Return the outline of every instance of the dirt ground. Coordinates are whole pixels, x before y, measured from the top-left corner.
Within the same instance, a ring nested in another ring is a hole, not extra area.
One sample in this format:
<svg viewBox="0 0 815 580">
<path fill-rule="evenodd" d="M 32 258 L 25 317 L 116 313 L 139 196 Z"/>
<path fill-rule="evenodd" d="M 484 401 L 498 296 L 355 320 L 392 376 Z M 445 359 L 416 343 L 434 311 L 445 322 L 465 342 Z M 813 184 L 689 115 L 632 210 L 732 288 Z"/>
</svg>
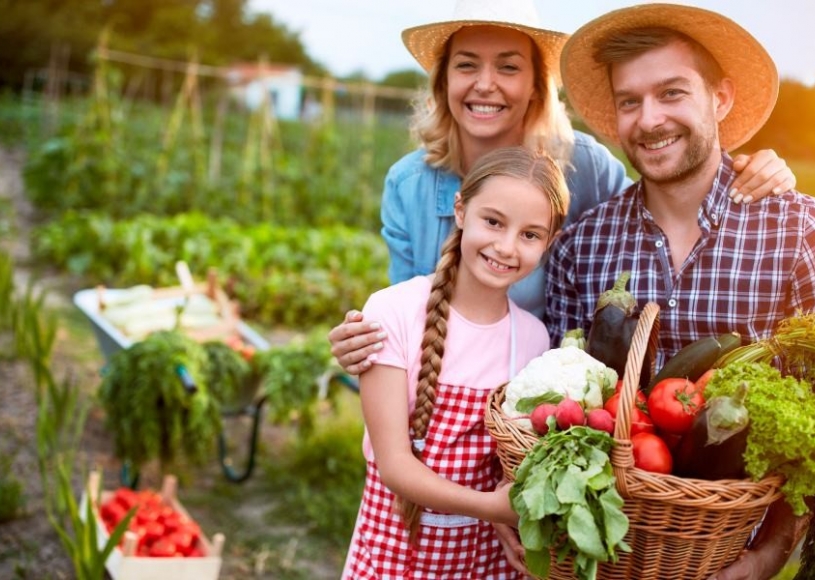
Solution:
<svg viewBox="0 0 815 580">
<path fill-rule="evenodd" d="M 216 460 L 180 486 L 179 497 L 208 536 L 221 531 L 226 537 L 220 579 L 225 580 L 243 578 L 297 578 L 320 580 L 338 578 L 342 554 L 309 544 L 304 528 L 275 522 L 273 514 L 278 502 L 260 473 L 270 467 L 270 453 L 285 435 L 279 429 L 265 421 L 259 437 L 258 464 L 251 479 L 241 484 L 227 482 Z M 0 580 L 58 580 L 75 578 L 72 566 L 57 535 L 45 516 L 37 459 L 35 436 L 36 406 L 33 378 L 26 364 L 0 358 L 0 456 L 14 457 L 10 472 L 25 485 L 25 509 L 21 517 L 0 525 Z M 81 317 L 70 303 L 71 293 L 77 289 L 73 280 L 44 272 L 30 273 L 28 235 L 35 214 L 24 196 L 21 171 L 24 161 L 23 152 L 0 149 L 0 233 L 0 241 L 16 262 L 15 282 L 19 288 L 25 288 L 31 278 L 47 292 L 49 304 L 73 319 L 73 329 L 82 328 Z M 99 372 L 104 361 L 90 332 L 75 336 L 70 323 L 60 327 L 52 365 L 56 379 L 69 376 L 85 395 L 92 396 L 99 383 Z M 79 497 L 82 486 L 81 473 L 93 468 L 101 468 L 105 489 L 113 489 L 120 484 L 120 462 L 114 457 L 110 433 L 104 428 L 104 415 L 98 410 L 92 410 L 87 419 L 74 480 L 75 497 Z M 140 487 L 160 488 L 159 471 L 148 468 L 142 472 Z M 248 419 L 235 419 L 228 428 L 240 443 L 247 434 Z M 269 336 L 273 343 L 286 337 Z"/>
</svg>

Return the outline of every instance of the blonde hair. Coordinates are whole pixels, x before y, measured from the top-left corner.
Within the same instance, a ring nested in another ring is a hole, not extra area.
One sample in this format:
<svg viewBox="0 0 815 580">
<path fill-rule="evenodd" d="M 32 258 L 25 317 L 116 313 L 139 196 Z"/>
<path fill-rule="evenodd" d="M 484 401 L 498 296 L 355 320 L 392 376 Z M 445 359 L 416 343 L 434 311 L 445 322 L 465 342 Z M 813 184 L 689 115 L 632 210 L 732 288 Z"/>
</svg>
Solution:
<svg viewBox="0 0 815 580">
<path fill-rule="evenodd" d="M 436 398 L 436 390 L 441 370 L 451 300 L 453 296 L 461 255 L 462 230 L 455 225 L 442 247 L 427 303 L 425 329 L 421 345 L 421 365 L 416 389 L 417 397 L 410 423 L 413 441 L 424 441 Z M 534 153 L 522 146 L 498 148 L 482 156 L 463 180 L 461 188 L 461 202 L 465 207 L 482 189 L 484 184 L 492 177 L 505 176 L 529 182 L 546 195 L 551 208 L 550 241 L 563 224 L 569 207 L 569 194 L 563 174 L 558 165 L 551 157 Z M 402 515 L 412 543 L 418 532 L 421 507 L 401 498 Z M 414 455 L 422 461 L 422 446 L 413 444 Z"/>
<path fill-rule="evenodd" d="M 447 98 L 448 86 L 447 71 L 453 34 L 447 41 L 429 76 L 428 86 L 414 105 L 414 114 L 410 128 L 412 137 L 426 150 L 425 163 L 463 176 L 461 145 L 457 124 L 449 108 Z M 524 121 L 524 145 L 535 153 L 549 155 L 564 167 L 570 162 L 574 141 L 574 133 L 564 106 L 559 99 L 555 75 L 545 69 L 543 57 L 535 42 L 529 37 L 532 48 L 532 56 L 535 87 L 535 96 L 530 100 Z"/>
</svg>

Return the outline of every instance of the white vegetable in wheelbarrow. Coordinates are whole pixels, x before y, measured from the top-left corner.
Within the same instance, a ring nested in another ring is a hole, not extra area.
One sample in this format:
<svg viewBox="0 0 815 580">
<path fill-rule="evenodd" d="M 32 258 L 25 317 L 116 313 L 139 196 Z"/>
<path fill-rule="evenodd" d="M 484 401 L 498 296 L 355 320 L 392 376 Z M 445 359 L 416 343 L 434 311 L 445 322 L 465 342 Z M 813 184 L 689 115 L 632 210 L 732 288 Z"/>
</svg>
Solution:
<svg viewBox="0 0 815 580">
<path fill-rule="evenodd" d="M 505 398 L 501 408 L 508 417 L 519 417 L 525 415 L 516 409 L 518 401 L 525 398 L 536 397 L 550 392 L 554 392 L 582 403 L 586 411 L 603 407 L 603 390 L 613 389 L 618 377 L 616 371 L 590 356 L 583 350 L 574 346 L 551 349 L 533 359 L 510 381 L 505 390 Z M 527 422 L 527 427 L 531 427 L 531 423 L 524 419 L 519 419 L 520 423 Z"/>
</svg>

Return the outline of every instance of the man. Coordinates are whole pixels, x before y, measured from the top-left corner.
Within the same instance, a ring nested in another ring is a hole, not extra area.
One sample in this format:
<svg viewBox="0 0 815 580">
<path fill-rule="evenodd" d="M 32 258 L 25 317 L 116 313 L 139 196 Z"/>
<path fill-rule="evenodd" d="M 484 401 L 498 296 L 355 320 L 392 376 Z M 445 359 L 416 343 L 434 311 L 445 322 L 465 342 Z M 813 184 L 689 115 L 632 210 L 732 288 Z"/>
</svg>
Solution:
<svg viewBox="0 0 815 580">
<path fill-rule="evenodd" d="M 747 205 L 728 204 L 728 194 L 734 175 L 729 152 L 746 142 L 765 122 L 775 104 L 779 81 L 774 63 L 760 44 L 737 24 L 718 14 L 685 6 L 649 4 L 614 11 L 585 25 L 572 36 L 563 49 L 560 67 L 570 104 L 596 134 L 621 147 L 642 178 L 625 192 L 584 215 L 553 243 L 547 265 L 547 309 L 544 317 L 555 345 L 569 328 L 589 328 L 598 296 L 609 289 L 622 271 L 631 271 L 630 290 L 640 306 L 653 301 L 661 307 L 657 369 L 683 346 L 699 338 L 736 330 L 751 341 L 769 335 L 780 320 L 800 310 L 815 310 L 815 200 L 792 191 Z M 784 564 L 795 541 L 794 519 L 782 501 L 767 516 L 763 538 L 735 564 L 718 574 L 717 579 L 770 578 Z"/>
</svg>

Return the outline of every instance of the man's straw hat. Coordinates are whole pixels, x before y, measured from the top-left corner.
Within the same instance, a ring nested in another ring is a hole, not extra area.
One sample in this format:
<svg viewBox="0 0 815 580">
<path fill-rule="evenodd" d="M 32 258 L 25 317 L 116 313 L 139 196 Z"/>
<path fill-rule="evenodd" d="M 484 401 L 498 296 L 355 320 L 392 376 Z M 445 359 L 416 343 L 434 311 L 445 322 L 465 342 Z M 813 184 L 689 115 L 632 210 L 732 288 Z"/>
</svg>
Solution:
<svg viewBox="0 0 815 580">
<path fill-rule="evenodd" d="M 533 39 L 543 58 L 546 70 L 559 80 L 559 68 L 560 50 L 569 35 L 540 28 L 538 16 L 532 0 L 457 0 L 452 18 L 448 20 L 426 24 L 405 29 L 402 33 L 403 43 L 425 71 L 429 72 L 441 56 L 447 41 L 452 35 L 463 27 L 485 25 L 511 29 L 525 33 Z"/>
<path fill-rule="evenodd" d="M 595 45 L 613 33 L 641 27 L 662 27 L 676 30 L 694 39 L 707 49 L 719 63 L 726 77 L 732 79 L 735 87 L 734 105 L 728 115 L 719 125 L 720 144 L 726 150 L 734 150 L 750 139 L 768 119 L 777 99 L 779 84 L 778 74 L 773 60 L 755 38 L 733 21 L 719 14 L 699 8 L 669 4 L 645 4 L 613 11 L 591 21 L 576 31 L 564 46 L 561 57 L 561 71 L 567 96 L 574 109 L 594 132 L 614 144 L 619 144 L 613 98 L 606 66 L 594 61 Z"/>
</svg>

